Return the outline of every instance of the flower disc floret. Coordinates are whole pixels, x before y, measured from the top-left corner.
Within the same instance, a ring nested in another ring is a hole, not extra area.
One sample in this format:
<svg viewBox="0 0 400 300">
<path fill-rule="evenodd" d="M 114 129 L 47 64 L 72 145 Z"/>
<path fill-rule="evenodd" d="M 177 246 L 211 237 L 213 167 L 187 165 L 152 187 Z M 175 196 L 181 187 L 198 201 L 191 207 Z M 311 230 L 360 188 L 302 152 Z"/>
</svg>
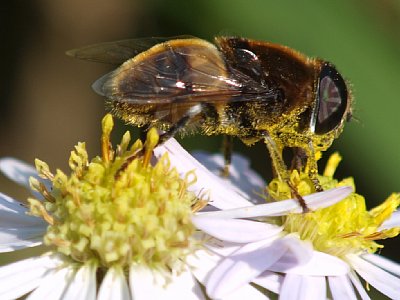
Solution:
<svg viewBox="0 0 400 300">
<path fill-rule="evenodd" d="M 394 237 L 399 234 L 400 228 L 394 228 L 386 230 L 379 230 L 382 223 L 387 220 L 400 204 L 400 194 L 393 193 L 387 200 L 377 207 L 369 211 L 367 210 L 364 197 L 354 192 L 337 204 L 311 212 L 300 214 L 291 214 L 284 217 L 279 221 L 283 225 L 286 232 L 298 234 L 301 239 L 311 241 L 316 250 L 340 257 L 344 258 L 347 254 L 353 253 L 358 254 L 367 252 L 373 253 L 384 246 L 377 243 L 377 240 Z M 302 197 L 315 192 L 314 185 L 305 172 L 299 172 L 295 170 L 291 174 L 290 180 L 292 188 L 285 182 L 275 179 L 268 185 L 268 191 L 271 197 L 275 200 L 280 200 L 291 198 L 291 196 L 293 186 Z M 343 186 L 352 186 L 355 191 L 354 183 L 352 178 L 347 178 L 339 182 L 333 178 L 334 173 L 341 159 L 341 158 L 336 152 L 329 159 L 323 175 L 319 176 L 319 180 L 322 186 L 325 190 L 336 187 Z"/>
<path fill-rule="evenodd" d="M 84 143 L 79 143 L 71 153 L 69 164 L 72 172 L 69 176 L 59 170 L 53 175 L 46 163 L 36 160 L 36 166 L 40 176 L 51 181 L 53 190 L 49 191 L 37 180 L 31 178 L 31 186 L 42 194 L 45 200 L 29 199 L 32 214 L 44 218 L 49 224 L 44 240 L 47 245 L 52 245 L 60 252 L 79 262 L 95 261 L 100 265 L 106 267 L 117 265 L 126 267 L 134 262 L 157 268 L 167 268 L 174 265 L 189 253 L 192 245 L 191 236 L 194 230 L 191 220 L 192 206 L 196 198 L 194 194 L 187 191 L 188 186 L 194 182 L 195 175 L 189 172 L 184 179 L 180 178 L 179 173 L 171 167 L 167 153 L 152 165 L 150 162 L 153 148 L 157 145 L 158 135 L 155 129 L 149 131 L 145 144 L 138 140 L 130 147 L 130 132 L 125 133 L 119 145 L 113 151 L 110 141 L 110 136 L 113 125 L 112 117 L 108 114 L 103 120 L 102 157 L 96 157 L 89 161 Z"/>
</svg>

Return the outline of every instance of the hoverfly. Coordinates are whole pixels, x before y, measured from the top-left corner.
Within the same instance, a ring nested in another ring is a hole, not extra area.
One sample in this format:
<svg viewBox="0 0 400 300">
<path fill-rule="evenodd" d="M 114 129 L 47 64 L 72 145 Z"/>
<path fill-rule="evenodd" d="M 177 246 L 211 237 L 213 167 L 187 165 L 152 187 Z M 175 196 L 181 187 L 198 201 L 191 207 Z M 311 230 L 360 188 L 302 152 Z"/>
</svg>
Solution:
<svg viewBox="0 0 400 300">
<path fill-rule="evenodd" d="M 177 133 L 197 129 L 204 135 L 226 135 L 225 152 L 226 166 L 230 164 L 231 138 L 236 137 L 248 145 L 264 140 L 271 156 L 275 172 L 283 181 L 288 179 L 288 169 L 282 157 L 283 148 L 293 148 L 295 152 L 294 160 L 297 168 L 305 168 L 318 189 L 316 153 L 327 149 L 342 130 L 345 121 L 351 117 L 351 106 L 352 98 L 345 81 L 332 64 L 320 59 L 309 58 L 302 54 L 285 46 L 266 42 L 234 37 L 216 37 L 214 44 L 198 38 L 186 36 L 168 39 L 155 38 L 126 40 L 89 46 L 79 49 L 68 51 L 68 55 L 83 59 L 120 65 L 116 69 L 96 81 L 93 86 L 94 90 L 108 99 L 112 113 L 128 123 L 140 126 L 154 126 L 164 131 L 160 140 L 164 141 Z"/>
</svg>

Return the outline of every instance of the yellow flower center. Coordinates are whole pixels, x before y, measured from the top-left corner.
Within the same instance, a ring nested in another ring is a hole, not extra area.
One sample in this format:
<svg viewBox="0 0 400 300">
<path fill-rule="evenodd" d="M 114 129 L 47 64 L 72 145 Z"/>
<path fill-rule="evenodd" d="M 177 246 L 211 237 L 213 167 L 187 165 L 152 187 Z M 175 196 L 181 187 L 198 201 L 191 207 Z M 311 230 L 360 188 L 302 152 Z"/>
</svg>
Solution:
<svg viewBox="0 0 400 300">
<path fill-rule="evenodd" d="M 301 239 L 311 241 L 315 249 L 322 252 L 341 257 L 349 253 L 359 253 L 366 252 L 373 253 L 384 247 L 375 241 L 397 236 L 400 232 L 400 228 L 395 228 L 384 230 L 379 229 L 383 222 L 391 216 L 392 212 L 396 210 L 400 203 L 400 194 L 393 193 L 385 202 L 369 211 L 367 211 L 364 197 L 354 192 L 342 201 L 332 206 L 307 213 L 301 214 L 291 214 L 279 220 L 280 224 L 284 226 L 285 231 L 289 233 L 297 233 Z M 347 178 L 339 182 L 333 178 L 334 173 L 341 159 L 340 155 L 335 153 L 329 159 L 323 175 L 319 175 L 319 180 L 324 190 L 341 186 L 352 186 L 355 191 L 354 183 L 352 178 Z M 290 182 L 296 189 L 300 195 L 304 196 L 315 192 L 314 185 L 308 177 L 306 173 L 300 173 L 296 170 L 291 172 Z M 287 183 L 275 179 L 268 185 L 268 191 L 271 197 L 276 200 L 280 200 L 292 198 L 292 191 Z"/>
<path fill-rule="evenodd" d="M 95 261 L 101 266 L 107 267 L 119 265 L 125 267 L 132 263 L 140 263 L 148 266 L 169 268 L 177 263 L 193 249 L 192 235 L 194 228 L 191 222 L 192 206 L 196 200 L 195 195 L 187 191 L 188 186 L 196 180 L 194 173 L 188 173 L 185 178 L 181 179 L 176 169 L 171 168 L 167 153 L 161 157 L 153 166 L 150 162 L 153 148 L 157 145 L 158 135 L 155 129 L 149 131 L 144 146 L 139 139 L 130 148 L 130 135 L 127 131 L 114 151 L 111 145 L 110 138 L 113 122 L 111 115 L 106 115 L 103 120 L 102 157 L 96 157 L 89 161 L 84 143 L 79 143 L 71 153 L 69 163 L 72 173 L 68 176 L 58 169 L 53 176 L 46 163 L 37 160 L 36 165 L 40 176 L 51 181 L 53 186 L 51 191 L 46 190 L 43 184 L 31 177 L 31 187 L 42 194 L 46 200 L 29 199 L 32 214 L 44 218 L 49 224 L 44 240 L 47 245 L 55 246 L 58 251 L 79 262 Z"/>
</svg>

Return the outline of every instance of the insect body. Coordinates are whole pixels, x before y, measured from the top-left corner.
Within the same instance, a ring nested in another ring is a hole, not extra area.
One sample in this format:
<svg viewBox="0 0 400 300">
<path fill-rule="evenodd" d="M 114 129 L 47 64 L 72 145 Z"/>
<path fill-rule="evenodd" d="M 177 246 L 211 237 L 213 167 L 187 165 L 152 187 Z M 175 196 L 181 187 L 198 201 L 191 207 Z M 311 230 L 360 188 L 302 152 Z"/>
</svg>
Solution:
<svg viewBox="0 0 400 300">
<path fill-rule="evenodd" d="M 282 150 L 287 147 L 295 149 L 297 161 L 306 161 L 299 167 L 305 167 L 318 188 L 316 158 L 316 153 L 327 149 L 342 130 L 345 120 L 351 117 L 351 98 L 345 82 L 331 63 L 318 59 L 308 58 L 300 53 L 287 47 L 271 43 L 233 37 L 217 37 L 214 44 L 198 38 L 186 37 L 162 41 L 158 39 L 130 40 L 101 44 L 71 51 L 67 54 L 80 58 L 116 64 L 120 65 L 117 69 L 99 79 L 93 86 L 95 91 L 107 98 L 112 112 L 126 122 L 139 126 L 155 126 L 165 131 L 164 140 L 179 132 L 197 130 L 206 135 L 222 134 L 226 136 L 239 138 L 246 144 L 250 145 L 260 140 L 264 140 L 270 152 L 276 174 L 283 179 L 287 179 L 287 169 L 282 158 Z M 226 159 L 230 160 L 230 155 L 226 155 Z"/>
</svg>

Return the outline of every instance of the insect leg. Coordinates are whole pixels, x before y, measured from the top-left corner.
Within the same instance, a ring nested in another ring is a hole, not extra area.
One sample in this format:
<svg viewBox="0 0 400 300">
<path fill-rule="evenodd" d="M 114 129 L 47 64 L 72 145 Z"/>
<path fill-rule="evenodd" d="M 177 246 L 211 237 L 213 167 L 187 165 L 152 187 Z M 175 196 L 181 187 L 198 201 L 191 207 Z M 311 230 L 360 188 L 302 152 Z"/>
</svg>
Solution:
<svg viewBox="0 0 400 300">
<path fill-rule="evenodd" d="M 306 169 L 308 173 L 309 177 L 313 183 L 315 188 L 317 192 L 323 191 L 323 189 L 319 181 L 318 176 L 318 167 L 316 158 L 316 154 L 313 146 L 312 141 L 309 141 L 309 146 L 307 150 L 307 162 Z"/>
<path fill-rule="evenodd" d="M 275 174 L 281 181 L 286 180 L 289 178 L 289 174 L 286 166 L 284 161 L 282 157 L 282 149 L 278 147 L 278 146 L 268 133 L 269 132 L 263 132 L 264 141 L 270 154 Z"/>
<path fill-rule="evenodd" d="M 231 163 L 233 147 L 233 137 L 229 135 L 224 135 L 223 138 L 223 142 L 222 146 L 224 157 L 224 166 L 222 170 L 221 171 L 221 175 L 224 177 L 228 177 L 229 175 L 229 170 Z"/>
<path fill-rule="evenodd" d="M 298 192 L 296 188 L 294 187 L 290 181 L 290 176 L 284 161 L 282 157 L 282 150 L 269 135 L 267 131 L 263 133 L 264 141 L 271 156 L 273 167 L 279 180 L 286 182 L 290 188 L 293 196 L 298 200 L 300 206 L 302 207 L 303 213 L 309 212 L 309 209 L 302 196 Z"/>
<path fill-rule="evenodd" d="M 192 118 L 202 112 L 202 103 L 201 105 L 200 103 L 193 106 L 189 109 L 186 112 L 182 117 L 165 132 L 160 135 L 160 137 L 158 145 L 160 145 L 167 141 L 170 138 L 174 136 L 177 132 L 188 124 Z"/>
<path fill-rule="evenodd" d="M 286 181 L 291 190 L 291 194 L 297 199 L 302 209 L 303 213 L 311 212 L 310 211 L 310 210 L 305 202 L 305 201 L 302 196 L 298 193 L 297 189 L 292 184 L 290 181 L 291 180 L 288 180 Z"/>
<path fill-rule="evenodd" d="M 291 166 L 291 170 L 298 170 L 299 172 L 304 170 L 305 165 L 306 167 L 307 159 L 307 154 L 303 148 L 298 147 L 294 147 L 293 149 L 292 147 L 293 155 Z"/>
<path fill-rule="evenodd" d="M 201 104 L 197 104 L 193 106 L 192 106 L 174 125 L 169 128 L 169 130 L 160 134 L 159 139 L 157 146 L 161 145 L 176 134 L 179 130 L 187 125 L 193 117 L 194 117 L 202 111 L 202 106 Z M 145 147 L 146 149 L 146 143 L 144 143 L 144 148 L 143 148 L 132 155 L 129 159 L 130 161 L 139 156 L 143 156 L 146 152 Z M 145 127 L 141 133 L 146 134 L 150 127 Z M 122 166 L 120 170 L 117 172 L 119 173 L 125 169 L 128 164 Z M 141 138 L 143 142 L 147 139 L 143 135 Z"/>
<path fill-rule="evenodd" d="M 293 157 L 291 166 L 291 170 L 297 169 L 299 172 L 303 171 L 307 172 L 310 179 L 312 181 L 316 191 L 318 192 L 323 191 L 323 189 L 319 181 L 318 176 L 318 169 L 316 157 L 314 149 L 310 141 L 307 149 L 299 148 L 301 147 L 296 147 L 292 148 L 293 152 Z"/>
<path fill-rule="evenodd" d="M 147 126 L 141 127 L 139 129 L 139 136 L 140 140 L 144 143 L 146 140 L 148 130 L 151 128 L 149 125 L 145 125 Z"/>
</svg>

